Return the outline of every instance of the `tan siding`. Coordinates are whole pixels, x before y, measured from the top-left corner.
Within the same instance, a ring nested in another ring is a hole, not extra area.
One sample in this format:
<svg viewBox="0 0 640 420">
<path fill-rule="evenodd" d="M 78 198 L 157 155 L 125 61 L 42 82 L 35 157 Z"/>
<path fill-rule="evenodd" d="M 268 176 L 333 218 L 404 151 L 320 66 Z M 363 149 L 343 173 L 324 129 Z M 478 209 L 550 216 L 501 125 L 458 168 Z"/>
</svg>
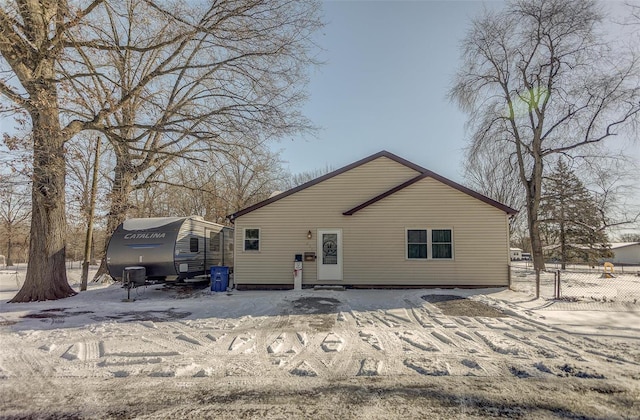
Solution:
<svg viewBox="0 0 640 420">
<path fill-rule="evenodd" d="M 237 283 L 278 284 L 293 284 L 293 254 L 316 250 L 316 230 L 324 228 L 343 228 L 344 284 L 461 285 L 506 285 L 506 266 L 508 262 L 508 243 L 505 231 L 506 213 L 430 178 L 418 182 L 350 216 L 343 216 L 342 213 L 416 176 L 417 172 L 387 158 L 380 158 L 240 217 L 236 221 L 236 245 L 235 278 Z M 406 259 L 405 228 L 453 228 L 455 260 L 451 261 L 418 261 Z M 261 252 L 242 252 L 243 240 L 243 228 L 261 228 Z M 303 284 L 316 284 L 317 263 L 304 262 Z M 306 236 L 308 229 L 314 233 L 310 241 Z"/>
<path fill-rule="evenodd" d="M 506 284 L 506 267 L 508 263 L 507 240 L 505 232 L 505 213 L 433 179 L 425 179 L 351 216 L 353 220 L 345 230 L 345 277 L 365 277 L 368 284 L 387 284 L 394 281 L 403 284 L 475 285 Z M 449 228 L 453 229 L 454 260 L 407 260 L 405 234 L 407 228 L 426 228 L 430 229 Z"/>
</svg>

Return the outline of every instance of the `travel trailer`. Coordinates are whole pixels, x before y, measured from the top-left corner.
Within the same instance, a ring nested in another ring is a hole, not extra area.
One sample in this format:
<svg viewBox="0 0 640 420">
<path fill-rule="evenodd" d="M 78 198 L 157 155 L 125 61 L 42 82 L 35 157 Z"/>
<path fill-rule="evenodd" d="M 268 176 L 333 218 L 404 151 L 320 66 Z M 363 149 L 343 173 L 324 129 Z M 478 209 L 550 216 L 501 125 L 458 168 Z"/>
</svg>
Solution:
<svg viewBox="0 0 640 420">
<path fill-rule="evenodd" d="M 199 277 L 206 279 L 212 266 L 227 266 L 232 272 L 233 262 L 233 228 L 206 221 L 198 216 L 182 217 L 134 218 L 125 221 L 117 227 L 109 242 L 106 257 L 109 274 L 118 281 L 122 281 L 126 270 L 144 270 L 144 281 L 182 281 Z"/>
</svg>

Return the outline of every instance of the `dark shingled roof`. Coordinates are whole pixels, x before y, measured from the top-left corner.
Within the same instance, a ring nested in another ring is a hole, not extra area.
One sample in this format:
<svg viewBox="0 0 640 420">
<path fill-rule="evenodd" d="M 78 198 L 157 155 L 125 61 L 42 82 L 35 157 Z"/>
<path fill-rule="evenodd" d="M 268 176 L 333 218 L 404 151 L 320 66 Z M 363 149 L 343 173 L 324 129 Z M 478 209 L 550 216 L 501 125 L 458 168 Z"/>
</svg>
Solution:
<svg viewBox="0 0 640 420">
<path fill-rule="evenodd" d="M 231 214 L 226 217 L 232 221 L 238 217 L 263 207 L 305 189 L 355 168 L 382 157 L 388 158 L 412 169 L 420 173 L 419 175 L 363 203 L 343 213 L 345 215 L 349 216 L 364 208 L 393 194 L 425 178 L 430 177 L 439 181 L 449 186 L 512 215 L 518 213 L 518 211 L 459 184 L 387 151 L 382 151 L 305 183 L 265 200 Z"/>
</svg>

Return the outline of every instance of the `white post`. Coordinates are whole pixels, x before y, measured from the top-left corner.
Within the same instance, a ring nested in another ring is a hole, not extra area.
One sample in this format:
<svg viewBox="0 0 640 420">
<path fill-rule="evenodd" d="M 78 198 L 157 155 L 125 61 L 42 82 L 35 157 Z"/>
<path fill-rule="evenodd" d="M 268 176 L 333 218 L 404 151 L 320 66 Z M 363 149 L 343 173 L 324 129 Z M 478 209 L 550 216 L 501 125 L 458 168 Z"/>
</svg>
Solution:
<svg viewBox="0 0 640 420">
<path fill-rule="evenodd" d="M 295 261 L 294 264 L 294 290 L 302 290 L 302 261 Z"/>
</svg>

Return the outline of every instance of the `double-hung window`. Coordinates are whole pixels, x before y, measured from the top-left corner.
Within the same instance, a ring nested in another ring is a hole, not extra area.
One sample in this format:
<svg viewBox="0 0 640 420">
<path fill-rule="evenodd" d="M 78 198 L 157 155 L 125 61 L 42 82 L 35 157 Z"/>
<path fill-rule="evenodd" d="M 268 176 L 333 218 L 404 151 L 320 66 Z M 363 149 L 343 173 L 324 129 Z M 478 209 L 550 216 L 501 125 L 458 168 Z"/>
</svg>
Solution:
<svg viewBox="0 0 640 420">
<path fill-rule="evenodd" d="M 260 251 L 260 228 L 245 228 L 244 231 L 244 248 L 243 246 L 244 251 Z"/>
<path fill-rule="evenodd" d="M 453 252 L 452 231 L 449 229 L 433 229 L 431 232 L 431 251 L 432 249 L 431 258 L 434 259 L 453 259 Z"/>
<path fill-rule="evenodd" d="M 414 228 L 410 229 L 406 229 L 406 255 L 407 259 L 419 259 L 449 260 L 453 259 L 453 237 L 451 229 L 423 229 Z"/>
<path fill-rule="evenodd" d="M 427 229 L 407 229 L 407 258 L 412 259 L 427 259 L 427 250 L 428 246 L 427 237 Z"/>
</svg>

